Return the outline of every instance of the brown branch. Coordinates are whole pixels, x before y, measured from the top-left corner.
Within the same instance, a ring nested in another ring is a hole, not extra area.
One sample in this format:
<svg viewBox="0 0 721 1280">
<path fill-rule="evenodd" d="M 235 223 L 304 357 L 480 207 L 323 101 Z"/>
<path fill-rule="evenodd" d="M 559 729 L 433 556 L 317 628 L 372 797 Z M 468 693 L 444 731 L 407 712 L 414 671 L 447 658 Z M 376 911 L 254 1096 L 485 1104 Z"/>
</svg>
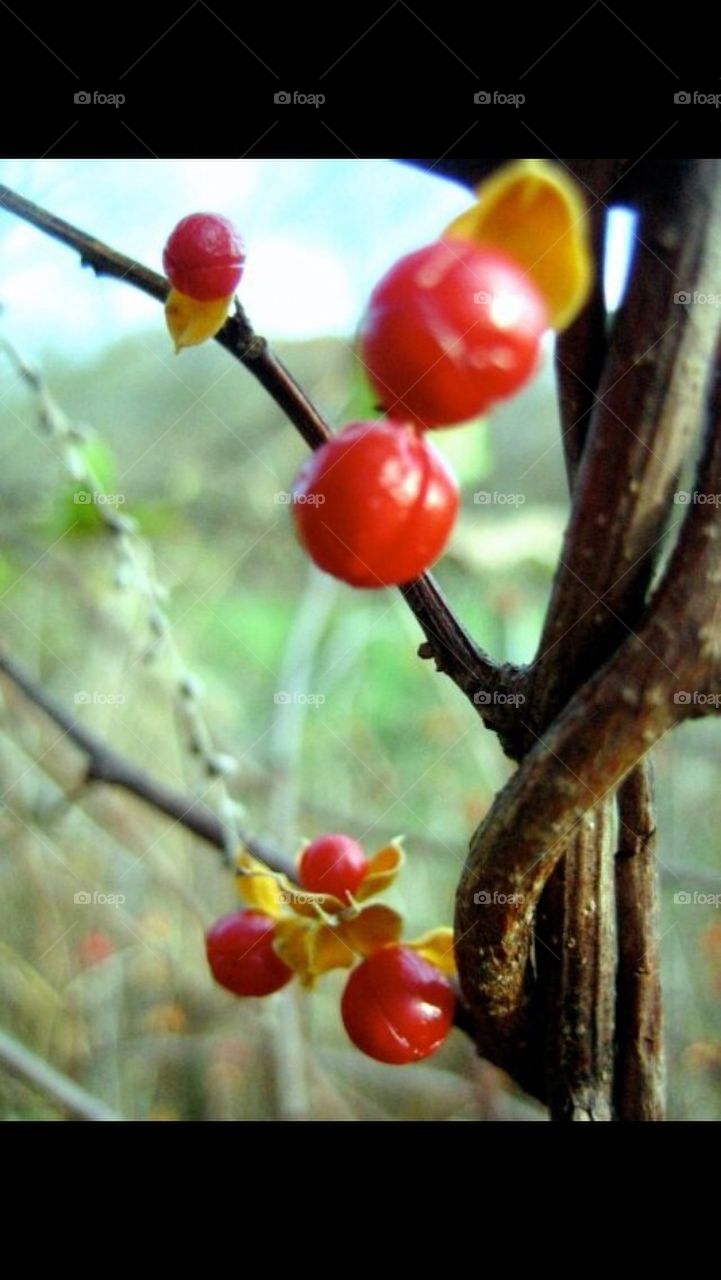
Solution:
<svg viewBox="0 0 721 1280">
<path fill-rule="evenodd" d="M 616 880 L 619 950 L 617 986 L 617 1034 L 614 1097 L 617 1118 L 622 1121 L 658 1121 L 664 1119 L 665 1074 L 664 1069 L 662 1003 L 660 979 L 660 949 L 658 937 L 658 878 L 655 857 L 655 827 L 650 769 L 647 764 L 635 769 L 620 787 L 618 801 L 621 828 L 616 863 Z"/>
<path fill-rule="evenodd" d="M 544 1081 L 552 1119 L 559 1121 L 608 1121 L 612 1114 L 615 948 L 612 844 L 613 798 L 607 797 L 587 813 L 573 833 L 546 886 L 538 907 L 536 960 L 538 968 L 531 1017 L 539 1075 Z M 605 209 L 599 201 L 589 213 L 592 248 L 596 268 L 594 286 L 589 302 L 573 325 L 557 339 L 556 365 L 562 438 L 569 488 L 573 490 L 607 353 L 606 315 L 602 275 Z M 613 182 L 618 161 L 573 161 L 568 167 L 599 198 Z"/>
<path fill-rule="evenodd" d="M 612 1117 L 612 1093 L 614 1054 L 615 937 L 613 879 L 613 797 L 608 797 L 588 810 L 575 828 L 546 886 L 538 911 L 537 930 L 542 942 L 536 947 L 537 991 L 534 995 L 534 1024 L 540 1024 L 544 1054 L 538 1070 L 543 1072 L 551 1119 L 558 1121 L 609 1121 Z"/>
<path fill-rule="evenodd" d="M 718 307 L 675 305 L 674 294 L 685 289 L 713 292 L 721 270 L 721 187 L 717 161 L 678 162 L 670 189 L 668 173 L 650 189 L 639 234 L 633 278 L 615 331 L 574 492 L 574 503 L 539 648 L 532 670 L 530 702 L 537 730 L 563 704 L 572 691 L 611 654 L 641 615 L 676 483 L 693 428 L 701 418 L 719 326 Z"/>
<path fill-rule="evenodd" d="M 608 350 L 607 321 L 603 283 L 603 266 L 605 223 L 605 207 L 601 201 L 605 192 L 612 186 L 620 163 L 613 160 L 579 161 L 568 162 L 571 171 L 599 202 L 590 207 L 588 215 L 592 255 L 595 265 L 595 279 L 589 300 L 575 322 L 557 338 L 555 368 L 560 409 L 562 441 L 570 487 L 572 491 L 584 447 Z"/>
<path fill-rule="evenodd" d="M 655 859 L 656 832 L 650 759 L 627 776 L 618 792 L 619 844 L 616 861 L 616 902 L 618 929 L 618 955 L 614 1105 L 620 1121 L 656 1121 L 665 1119 L 665 1067 L 663 1029 L 663 1010 L 660 969 L 658 868 Z M 721 421 L 721 363 L 717 355 L 714 380 L 709 407 L 709 429 Z M 714 484 L 713 472 L 699 478 L 702 484 Z M 684 708 L 686 715 L 695 714 L 697 709 L 691 700 Z M 702 711 L 710 710 L 712 704 L 706 704 Z M 710 537 L 714 526 L 708 525 Z"/>
<path fill-rule="evenodd" d="M 673 470 L 661 481 L 654 520 L 615 520 L 631 490 L 637 490 L 633 511 L 653 497 L 653 452 L 661 448 L 670 459 L 683 457 L 688 432 L 698 413 L 716 329 L 713 318 L 688 330 L 678 349 L 660 360 L 656 401 L 633 370 L 610 413 L 596 395 L 605 366 L 608 343 L 599 269 L 591 303 L 557 345 L 557 365 L 564 446 L 570 483 L 579 480 L 571 525 L 531 685 L 528 711 L 537 732 L 556 714 L 579 681 L 611 653 L 637 615 L 650 577 L 658 535 L 668 506 Z M 546 1076 L 552 1116 L 559 1119 L 611 1118 L 612 1110 L 615 963 L 613 863 L 609 843 L 613 798 L 610 794 L 577 827 L 546 886 L 538 913 L 538 990 L 528 1010 L 532 1028 L 547 1043 Z M 689 243 L 696 244 L 697 268 L 685 232 L 679 244 L 696 275 L 714 279 L 715 231 L 704 223 L 708 208 L 694 205 L 694 192 L 668 211 L 666 192 L 655 190 L 641 232 L 645 245 L 639 253 L 636 282 L 603 380 L 611 394 L 634 342 L 649 345 L 649 308 L 661 267 L 653 253 L 674 247 L 670 230 L 674 221 L 693 226 Z M 614 178 L 613 162 L 587 162 L 578 176 L 600 196 Z M 598 555 L 599 517 L 610 511 L 618 543 L 624 540 L 625 561 L 620 563 L 611 533 L 607 555 Z M 653 948 L 656 924 L 653 912 L 643 919 L 640 907 L 633 921 L 621 912 L 618 927 L 632 927 Z M 622 1044 L 633 1043 L 635 1029 L 628 999 L 618 998 L 616 1034 Z M 636 430 L 636 418 L 619 421 L 624 405 L 647 405 L 645 440 Z M 664 377 L 674 378 L 666 416 L 656 426 L 652 410 L 664 392 Z M 615 577 L 621 578 L 612 613 L 588 604 L 616 586 Z M 602 205 L 592 211 L 592 235 L 601 266 Z M 650 469 L 645 487 L 627 481 L 645 461 Z M 566 559 L 580 541 L 585 554 L 572 569 Z M 695 367 L 702 375 L 696 377 L 696 398 L 689 396 L 688 372 Z M 644 775 L 640 765 L 624 784 L 632 789 Z M 660 319 L 676 325 L 670 298 Z M 635 941 L 619 938 L 622 956 Z M 705 190 L 711 203 L 713 182 L 709 171 Z M 605 484 L 608 490 L 601 505 L 597 495 Z M 590 427 L 591 445 L 581 466 Z M 622 1055 L 617 1056 L 617 1070 L 623 1070 Z M 544 645 L 552 646 L 544 662 Z M 652 1047 L 661 1056 L 661 1041 Z"/>
<path fill-rule="evenodd" d="M 478 690 L 494 692 L 505 682 L 505 672 L 471 641 L 440 592 L 431 576 L 427 574 L 400 590 L 418 620 L 439 670 L 445 672 L 464 692 L 488 728 L 506 724 L 508 703 L 501 704 L 492 698 L 487 702 L 474 702 L 473 695 Z M 255 334 L 242 308 L 236 303 L 236 309 L 215 339 L 253 374 L 297 429 L 311 449 L 319 448 L 332 434 L 330 427 L 288 370 L 269 347 L 265 339 Z M 137 288 L 161 302 L 165 300 L 170 286 L 165 278 L 0 184 L 0 205 L 79 253 L 82 265 L 90 266 L 96 274 L 113 277 Z"/>
<path fill-rule="evenodd" d="M 522 763 L 475 834 L 456 900 L 456 947 L 463 992 L 473 1014 L 480 1050 L 534 1091 L 539 1083 L 525 1052 L 529 1001 L 532 989 L 529 961 L 531 931 L 539 897 L 569 838 L 584 814 L 614 789 L 665 732 L 683 719 L 688 709 L 674 699 L 679 689 L 701 688 L 721 667 L 721 635 L 716 623 L 721 510 L 713 503 L 701 503 L 690 509 L 666 573 L 637 632 L 631 634 L 606 665 L 584 684 Z M 710 422 L 697 481 L 697 491 L 708 494 L 721 492 L 721 422 Z M 485 895 L 480 904 L 473 901 L 479 890 Z"/>
<path fill-rule="evenodd" d="M 488 666 L 487 659 L 448 608 L 438 585 L 428 574 L 412 583 L 402 586 L 400 590 L 413 612 L 427 638 L 417 651 L 422 659 L 434 659 L 437 670 L 448 675 L 473 704 L 482 716 L 485 727 L 496 732 L 506 753 L 515 758 L 518 729 L 515 699 L 511 695 L 525 689 L 525 670 L 508 664 Z M 484 679 L 479 681 L 479 670 L 484 670 Z"/>
<path fill-rule="evenodd" d="M 615 1075 L 613 1093 L 616 1116 L 623 1120 L 663 1119 L 663 1091 L 664 1069 L 659 965 L 658 906 L 652 835 L 655 828 L 648 772 L 650 764 L 643 762 L 630 773 L 619 790 L 620 851 L 615 880 L 618 945 Z M 570 476 L 577 470 L 606 348 L 600 314 L 601 306 L 592 304 L 575 327 L 558 342 L 560 403 L 573 418 L 573 430 L 563 432 Z M 570 884 L 575 921 L 565 914 L 564 927 L 571 929 L 574 949 L 587 921 L 603 899 L 610 905 L 613 895 L 611 884 L 599 885 L 600 894 L 589 893 L 588 904 L 572 889 L 588 878 L 587 863 L 595 857 L 593 848 L 585 849 L 584 862 L 578 862 L 574 871 L 568 864 L 574 857 L 575 839 L 549 881 L 539 912 L 539 929 L 553 897 L 555 880 L 560 881 L 565 905 Z M 691 424 L 711 363 L 708 357 L 714 326 L 710 317 L 702 341 L 691 331 L 675 362 L 678 373 L 676 392 Z M 579 1010 L 578 993 L 571 992 L 571 1017 L 577 1020 L 579 1043 L 588 1043 L 599 1012 L 591 999 Z M 564 1079 L 563 1063 L 554 1062 L 549 1075 L 552 1108 L 558 1105 L 559 1081 Z M 657 174 L 650 184 L 648 172 L 636 195 L 642 208 L 647 204 L 649 187 L 659 186 Z M 707 261 L 698 269 L 714 279 L 714 247 L 702 249 Z M 611 557 L 590 565 L 590 583 L 598 566 L 614 565 Z M 696 382 L 695 399 L 688 396 L 689 373 Z M 561 1037 L 568 1039 L 568 1017 L 560 1023 Z M 592 969 L 596 958 L 591 945 L 585 963 Z M 670 246 L 673 235 L 659 234 L 663 247 Z M 630 602 L 636 589 L 629 573 L 627 580 Z M 721 397 L 711 411 L 721 422 Z M 585 965 L 578 973 L 581 990 L 587 977 Z M 564 972 L 567 967 L 564 943 L 559 942 Z M 638 544 L 639 564 L 643 565 L 643 543 Z M 600 988 L 595 997 L 608 1009 Z M 678 453 L 683 453 L 683 438 L 678 435 Z M 571 632 L 571 649 L 577 642 L 577 633 Z M 689 702 L 686 715 L 698 713 Z M 646 268 L 652 272 L 659 266 L 649 261 Z M 643 325 L 643 307 L 639 308 L 639 323 Z M 663 185 L 668 185 L 670 175 L 665 172 Z M 591 996 L 588 981 L 584 989 Z"/>
<path fill-rule="evenodd" d="M 87 757 L 86 783 L 106 783 L 126 790 L 219 850 L 227 860 L 227 842 L 222 821 L 200 801 L 148 776 L 146 772 L 84 727 L 55 697 L 41 686 L 8 653 L 0 652 L 0 672 L 16 686 L 32 704 L 44 712 Z M 292 863 L 270 845 L 246 833 L 241 833 L 241 839 L 251 852 L 275 870 L 293 875 Z"/>
</svg>

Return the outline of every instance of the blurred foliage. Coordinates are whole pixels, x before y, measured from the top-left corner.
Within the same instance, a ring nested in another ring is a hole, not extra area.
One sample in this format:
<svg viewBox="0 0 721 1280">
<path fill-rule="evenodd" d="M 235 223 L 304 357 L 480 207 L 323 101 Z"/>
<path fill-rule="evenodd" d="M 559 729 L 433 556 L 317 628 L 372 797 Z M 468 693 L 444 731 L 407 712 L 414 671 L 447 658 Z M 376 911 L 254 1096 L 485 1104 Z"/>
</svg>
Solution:
<svg viewBox="0 0 721 1280">
<path fill-rule="evenodd" d="M 286 497 L 305 446 L 255 381 L 213 343 L 175 358 L 158 315 L 157 331 L 128 337 L 91 365 L 48 364 L 42 372 L 69 417 L 96 429 L 86 444 L 97 479 L 150 544 L 158 577 L 170 590 L 168 609 L 177 646 L 204 689 L 204 710 L 218 750 L 236 759 L 226 783 L 245 807 L 247 828 L 289 850 L 323 830 L 347 830 L 371 851 L 400 833 L 406 836 L 408 868 L 388 899 L 407 916 L 407 937 L 452 919 L 453 892 L 469 836 L 511 771 L 496 742 L 452 685 L 416 656 L 420 632 L 397 592 L 358 593 L 313 571 L 294 539 Z M 436 1059 L 405 1071 L 364 1060 L 346 1041 L 337 1011 L 343 976 L 330 975 L 311 996 L 291 989 L 266 1002 L 241 1003 L 212 984 L 204 960 L 203 928 L 235 903 L 234 885 L 214 852 L 136 801 L 106 788 L 86 788 L 69 804 L 63 794 L 80 782 L 81 758 L 6 685 L 0 707 L 2 934 L 0 985 L 6 1028 L 127 1117 L 157 1119 L 263 1119 L 286 1115 L 352 1119 L 535 1118 L 542 1112 L 517 1095 L 455 1032 Z M 91 502 L 82 502 L 37 421 L 33 400 L 6 361 L 0 364 L 2 543 L 0 582 L 3 636 L 8 645 L 79 718 L 158 777 L 214 803 L 214 787 L 185 743 L 163 654 L 144 663 L 148 621 L 131 583 L 116 589 L 108 533 Z M 473 635 L 497 658 L 528 662 L 535 649 L 566 514 L 565 481 L 549 366 L 528 391 L 486 423 L 434 435 L 464 482 L 463 512 L 451 549 L 437 570 L 439 581 Z M 674 905 L 673 893 L 718 884 L 718 732 L 713 723 L 699 723 L 666 740 L 657 751 L 672 1115 L 685 1118 L 721 1118 L 720 942 L 713 905 Z M 332 339 L 291 345 L 279 352 L 334 425 L 374 411 L 349 346 Z M 2 1115 L 17 1118 L 57 1118 L 59 1111 L 16 1080 L 0 1082 Z M 121 903 L 76 904 L 81 890 L 125 898 Z"/>
</svg>

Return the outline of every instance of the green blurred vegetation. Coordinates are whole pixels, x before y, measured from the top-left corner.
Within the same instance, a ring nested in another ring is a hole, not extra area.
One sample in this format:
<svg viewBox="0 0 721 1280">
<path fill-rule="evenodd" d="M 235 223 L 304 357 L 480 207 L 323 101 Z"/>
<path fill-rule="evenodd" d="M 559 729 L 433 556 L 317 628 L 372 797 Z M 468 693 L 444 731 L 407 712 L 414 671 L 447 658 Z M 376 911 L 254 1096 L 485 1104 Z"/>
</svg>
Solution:
<svg viewBox="0 0 721 1280">
<path fill-rule="evenodd" d="M 415 656 L 421 633 L 397 592 L 356 592 L 313 571 L 294 540 L 286 495 L 306 447 L 254 380 L 214 344 L 174 357 L 159 318 L 158 330 L 123 340 L 92 365 L 49 364 L 41 372 L 72 422 L 91 424 L 98 434 L 79 447 L 119 512 L 138 521 L 141 557 L 167 588 L 173 639 L 185 666 L 203 684 L 203 713 L 217 750 L 235 758 L 226 787 L 245 808 L 245 827 L 289 850 L 323 830 L 347 830 L 371 850 L 404 833 L 409 862 L 391 900 L 406 913 L 408 936 L 452 919 L 453 892 L 470 834 L 510 772 L 499 747 L 449 681 Z M 215 853 L 131 798 L 94 786 L 68 804 L 63 793 L 81 778 L 81 757 L 7 685 L 0 709 L 2 932 L 0 987 L 6 1028 L 128 1118 L 520 1118 L 541 1116 L 475 1056 L 457 1032 L 432 1062 L 403 1071 L 366 1061 L 346 1042 L 337 1011 L 343 975 L 330 975 L 311 996 L 291 990 L 267 1002 L 239 1002 L 212 984 L 204 960 L 202 928 L 235 903 L 234 886 Z M 95 505 L 76 501 L 83 487 L 66 474 L 56 448 L 39 426 L 33 397 L 0 353 L 2 542 L 0 588 L 3 641 L 79 718 L 158 777 L 220 805 L 222 785 L 202 772 L 177 711 L 177 673 L 164 642 L 147 662 L 148 608 L 134 581 L 115 586 L 112 538 Z M 464 482 L 463 517 L 436 576 L 471 633 L 498 659 L 528 661 L 536 645 L 566 514 L 565 481 L 549 367 L 529 390 L 487 423 L 435 435 Z M 711 906 L 674 906 L 673 892 L 718 887 L 719 739 L 711 722 L 687 727 L 657 750 L 664 899 L 663 924 L 672 1115 L 679 1118 L 721 1118 L 721 915 Z M 281 355 L 335 426 L 371 411 L 351 349 L 335 339 L 282 348 Z M 61 1113 L 23 1084 L 0 1082 L 2 1114 L 16 1118 L 53 1118 Z M 121 906 L 75 904 L 79 889 L 125 895 Z M 474 503 L 477 492 L 518 498 Z M 321 694 L 318 706 L 297 699 Z"/>
</svg>

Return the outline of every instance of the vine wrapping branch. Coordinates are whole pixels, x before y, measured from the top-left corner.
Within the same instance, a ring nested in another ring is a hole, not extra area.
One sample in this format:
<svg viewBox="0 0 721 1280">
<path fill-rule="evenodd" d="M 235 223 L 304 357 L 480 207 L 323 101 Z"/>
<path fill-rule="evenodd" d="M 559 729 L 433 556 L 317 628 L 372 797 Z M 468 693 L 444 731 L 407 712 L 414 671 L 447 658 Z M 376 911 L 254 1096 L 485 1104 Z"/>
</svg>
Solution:
<svg viewBox="0 0 721 1280">
<path fill-rule="evenodd" d="M 456 921 L 458 958 L 464 994 L 473 1012 L 480 1049 L 524 1084 L 528 1065 L 524 1060 L 522 1034 L 530 996 L 528 967 L 532 924 L 539 897 L 568 840 L 585 813 L 612 791 L 667 731 L 688 718 L 710 712 L 707 703 L 700 710 L 682 691 L 717 686 L 721 675 L 721 643 L 717 626 L 721 511 L 714 501 L 697 503 L 688 514 L 664 578 L 650 602 L 641 625 L 574 696 L 524 760 L 475 833 L 457 897 Z M 696 493 L 712 497 L 721 489 L 721 421 L 712 414 L 696 481 Z M 482 886 L 485 905 L 479 910 L 473 897 Z M 663 662 L 649 663 L 650 655 L 663 655 Z"/>
<path fill-rule="evenodd" d="M 537 984 L 528 1027 L 540 1083 L 547 1095 L 552 1118 L 559 1120 L 610 1120 L 612 1112 L 613 1026 L 616 951 L 613 926 L 613 873 L 611 838 L 614 797 L 608 796 L 584 817 L 574 831 L 545 888 L 533 927 L 541 944 L 536 948 Z M 596 268 L 594 285 L 585 309 L 556 342 L 556 369 L 561 433 L 569 487 L 572 493 L 587 439 L 589 422 L 607 354 L 607 321 L 602 274 L 605 210 L 601 200 L 589 211 L 590 235 Z M 572 161 L 569 168 L 592 191 L 602 194 L 611 184 L 619 163 L 612 160 Z M 534 706 L 527 707 L 533 720 Z"/>
<path fill-rule="evenodd" d="M 694 427 L 702 420 L 720 322 L 716 308 L 677 306 L 673 294 L 682 287 L 712 287 L 721 269 L 721 177 L 718 161 L 678 162 L 671 175 L 651 176 L 629 295 L 617 322 L 574 485 L 573 507 L 536 657 L 530 672 L 530 699 L 537 732 L 551 720 L 576 687 L 618 646 L 641 615 L 659 550 L 671 499 Z"/>
</svg>

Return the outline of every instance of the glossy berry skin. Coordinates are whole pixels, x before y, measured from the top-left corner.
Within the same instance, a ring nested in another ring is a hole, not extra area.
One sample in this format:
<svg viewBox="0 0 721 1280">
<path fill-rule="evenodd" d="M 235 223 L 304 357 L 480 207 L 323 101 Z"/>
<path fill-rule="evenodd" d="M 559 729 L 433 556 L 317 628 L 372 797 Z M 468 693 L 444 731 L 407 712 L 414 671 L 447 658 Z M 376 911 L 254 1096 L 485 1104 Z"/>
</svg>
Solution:
<svg viewBox="0 0 721 1280">
<path fill-rule="evenodd" d="M 294 974 L 273 949 L 274 923 L 270 917 L 256 911 L 240 911 L 222 917 L 206 933 L 206 953 L 213 976 L 218 983 L 238 996 L 266 996 L 284 987 Z"/>
<path fill-rule="evenodd" d="M 316 839 L 302 851 L 299 868 L 300 884 L 312 893 L 331 894 L 345 903 L 348 894 L 355 895 L 368 869 L 368 861 L 361 846 L 350 837 L 342 834 L 326 834 Z"/>
<path fill-rule="evenodd" d="M 433 1054 L 445 1040 L 453 1024 L 455 1001 L 453 985 L 441 971 L 410 948 L 394 945 L 372 953 L 351 974 L 343 994 L 341 1005 L 342 1020 L 349 1037 L 360 1051 L 380 1062 L 397 1065 L 419 1061 Z"/>
<path fill-rule="evenodd" d="M 499 250 L 479 247 L 461 239 L 440 240 L 399 260 L 374 289 L 360 334 L 360 353 L 381 406 L 389 416 L 414 422 L 422 428 L 457 424 L 481 414 L 497 402 L 517 392 L 534 374 L 539 360 L 541 338 L 548 326 L 547 307 L 538 289 L 511 257 Z"/>
<path fill-rule="evenodd" d="M 382 421 L 353 422 L 314 453 L 299 471 L 293 490 L 293 514 L 300 541 L 318 567 L 355 587 L 376 588 L 410 582 L 431 566 L 441 555 L 452 529 L 458 509 L 458 486 L 448 465 L 424 437 L 405 424 Z"/>
<path fill-rule="evenodd" d="M 241 279 L 245 258 L 243 242 L 230 222 L 219 214 L 197 213 L 188 216 L 179 222 L 169 237 L 164 250 L 163 261 L 164 270 L 173 287 L 180 292 L 198 301 L 209 301 L 232 295 Z"/>
</svg>

